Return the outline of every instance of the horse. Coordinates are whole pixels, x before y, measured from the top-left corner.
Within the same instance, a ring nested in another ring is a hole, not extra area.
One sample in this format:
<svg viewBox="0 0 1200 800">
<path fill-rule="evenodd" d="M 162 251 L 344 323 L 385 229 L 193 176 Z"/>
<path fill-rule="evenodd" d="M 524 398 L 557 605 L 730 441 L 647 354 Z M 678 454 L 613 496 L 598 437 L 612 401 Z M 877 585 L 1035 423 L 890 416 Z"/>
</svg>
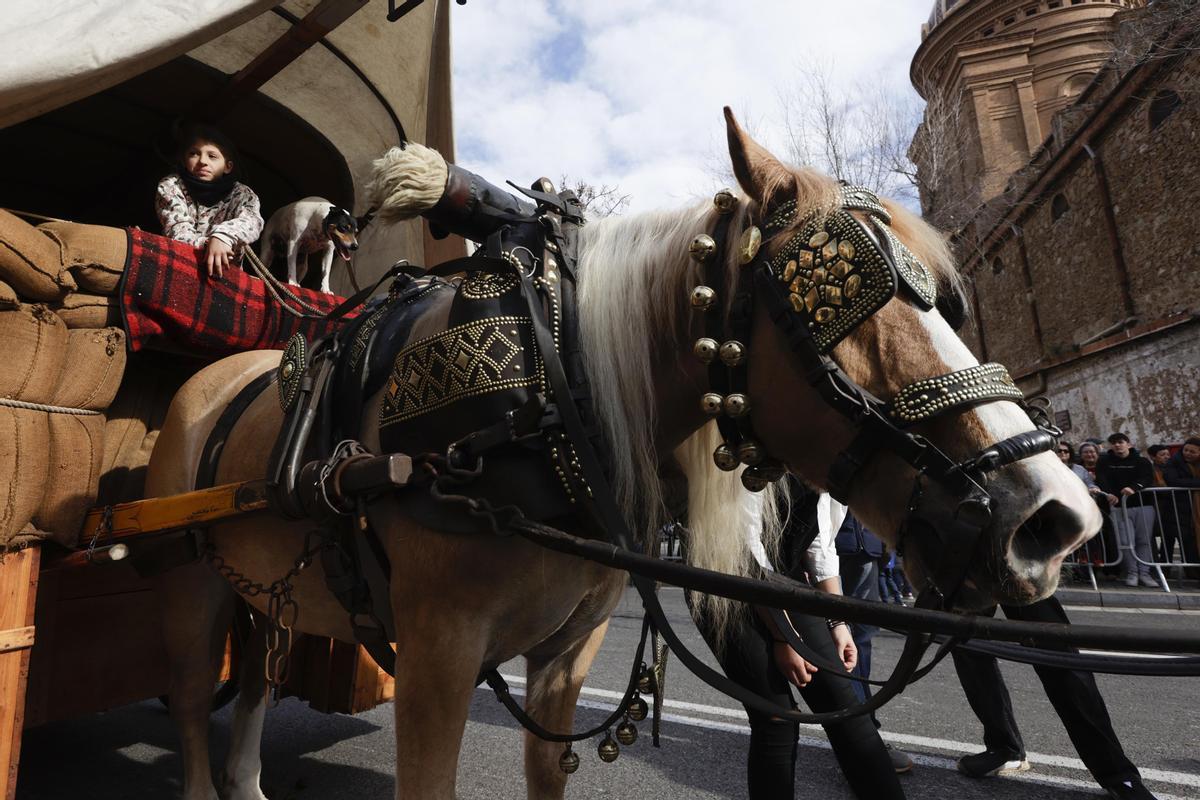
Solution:
<svg viewBox="0 0 1200 800">
<path fill-rule="evenodd" d="M 375 502 L 391 570 L 391 606 L 395 619 L 396 797 L 452 799 L 461 741 L 480 669 L 523 655 L 527 665 L 526 712 L 547 730 L 570 730 L 580 689 L 626 581 L 624 573 L 512 537 L 455 534 L 415 522 L 389 495 Z M 775 501 L 771 492 L 750 496 L 737 472 L 715 469 L 711 455 L 722 434 L 697 400 L 709 389 L 708 368 L 694 357 L 692 343 L 706 331 L 689 298 L 703 277 L 688 247 L 697 233 L 714 231 L 721 212 L 706 202 L 671 211 L 592 220 L 579 231 L 578 310 L 584 365 L 611 461 L 613 491 L 633 530 L 647 537 L 666 521 L 671 473 L 686 474 L 691 562 L 734 574 L 750 574 L 745 532 Z M 1100 529 L 1097 509 L 1076 477 L 1047 451 L 996 470 L 987 484 L 995 506 L 966 579 L 963 608 L 1034 601 L 1053 593 L 1063 557 Z M 158 581 L 170 667 L 170 711 L 182 738 L 185 800 L 216 799 L 206 740 L 210 701 L 234 592 L 209 564 L 197 562 L 168 571 Z M 747 395 L 755 429 L 769 455 L 816 488 L 826 488 L 830 465 L 857 435 L 853 423 L 818 396 L 760 303 L 755 304 L 747 348 Z M 898 292 L 831 349 L 832 358 L 861 388 L 889 399 L 913 382 L 978 364 L 941 314 Z M 280 363 L 277 350 L 225 357 L 196 374 L 175 396 L 148 468 L 147 496 L 165 496 L 192 490 L 203 445 L 220 414 L 244 386 Z M 731 242 L 783 202 L 822 212 L 840 207 L 838 182 L 810 169 L 785 165 L 746 134 L 726 108 L 730 161 L 740 189 L 729 221 Z M 221 559 L 250 581 L 267 585 L 290 570 L 312 524 L 260 516 L 213 524 L 207 539 Z M 247 646 L 222 794 L 233 800 L 261 800 L 259 748 L 267 699 L 262 636 Z M 883 450 L 867 459 L 849 490 L 848 504 L 863 522 L 894 547 L 906 515 L 917 470 L 894 454 Z M 993 400 L 921 423 L 916 429 L 954 458 L 964 458 L 1001 439 L 1034 429 L 1029 416 L 1015 402 Z M 253 401 L 230 430 L 216 471 L 217 484 L 261 478 L 284 417 L 271 391 Z M 348 616 L 325 587 L 319 562 L 294 579 L 298 631 L 354 642 Z M 901 205 L 885 201 L 895 234 L 930 270 L 945 291 L 953 291 L 959 280 L 944 238 Z M 523 751 L 529 798 L 562 798 L 567 778 L 558 764 L 561 747 L 527 734 Z M 378 453 L 382 390 L 365 401 L 359 440 Z M 406 332 L 410 342 L 438 333 L 446 326 L 446 304 L 436 305 Z M 936 570 L 936 554 L 920 548 L 910 551 L 905 565 L 917 586 Z M 717 264 L 729 289 L 737 282 L 738 259 L 731 250 Z M 766 253 L 777 251 L 800 223 L 764 238 Z M 258 612 L 266 612 L 266 594 L 245 597 Z"/>
</svg>

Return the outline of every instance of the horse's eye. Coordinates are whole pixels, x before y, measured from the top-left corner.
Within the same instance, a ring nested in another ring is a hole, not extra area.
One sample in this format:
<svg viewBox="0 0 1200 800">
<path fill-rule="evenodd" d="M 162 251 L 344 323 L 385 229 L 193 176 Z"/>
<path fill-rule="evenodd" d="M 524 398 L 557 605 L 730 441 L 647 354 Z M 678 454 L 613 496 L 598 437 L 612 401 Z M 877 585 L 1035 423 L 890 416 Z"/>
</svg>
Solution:
<svg viewBox="0 0 1200 800">
<path fill-rule="evenodd" d="M 961 291 L 943 286 L 943 290 L 939 292 L 935 306 L 937 310 L 955 332 L 960 331 L 966 321 L 967 310 L 965 297 Z"/>
</svg>

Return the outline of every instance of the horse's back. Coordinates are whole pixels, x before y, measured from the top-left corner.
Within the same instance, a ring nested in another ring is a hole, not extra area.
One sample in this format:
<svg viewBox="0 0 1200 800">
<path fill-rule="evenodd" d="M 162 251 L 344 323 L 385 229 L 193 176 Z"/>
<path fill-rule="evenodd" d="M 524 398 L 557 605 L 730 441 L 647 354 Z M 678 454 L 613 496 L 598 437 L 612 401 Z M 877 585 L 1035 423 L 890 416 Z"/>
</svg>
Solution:
<svg viewBox="0 0 1200 800">
<path fill-rule="evenodd" d="M 279 351 L 260 351 L 243 352 L 225 358 L 206 367 L 186 382 L 174 397 L 151 457 L 147 473 L 146 497 L 160 497 L 192 490 L 205 442 L 223 411 L 244 387 L 260 375 L 278 365 L 281 355 Z"/>
</svg>

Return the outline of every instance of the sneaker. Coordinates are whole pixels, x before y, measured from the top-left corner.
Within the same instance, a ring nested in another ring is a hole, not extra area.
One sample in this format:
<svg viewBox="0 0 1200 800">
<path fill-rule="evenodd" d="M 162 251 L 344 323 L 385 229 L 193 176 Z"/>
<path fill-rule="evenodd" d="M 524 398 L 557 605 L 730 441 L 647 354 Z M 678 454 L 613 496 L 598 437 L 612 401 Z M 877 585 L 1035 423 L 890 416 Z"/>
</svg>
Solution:
<svg viewBox="0 0 1200 800">
<path fill-rule="evenodd" d="M 903 751 L 897 750 L 890 744 L 885 744 L 886 748 L 895 772 L 898 774 L 903 774 L 912 771 L 914 763 L 911 757 Z"/>
<path fill-rule="evenodd" d="M 1138 581 L 1141 586 L 1151 588 L 1161 588 L 1160 585 L 1156 579 L 1149 575 L 1140 575 Z"/>
<path fill-rule="evenodd" d="M 1104 787 L 1112 800 L 1157 800 L 1153 794 L 1148 790 L 1140 780 L 1134 779 L 1110 786 Z"/>
<path fill-rule="evenodd" d="M 1138 587 L 1138 575 L 1130 575 L 1124 578 L 1124 582 L 1127 587 Z"/>
<path fill-rule="evenodd" d="M 1005 775 L 1030 770 L 1030 763 L 1023 756 L 988 750 L 983 752 L 961 757 L 957 763 L 957 767 L 960 772 L 974 778 L 982 778 Z"/>
</svg>

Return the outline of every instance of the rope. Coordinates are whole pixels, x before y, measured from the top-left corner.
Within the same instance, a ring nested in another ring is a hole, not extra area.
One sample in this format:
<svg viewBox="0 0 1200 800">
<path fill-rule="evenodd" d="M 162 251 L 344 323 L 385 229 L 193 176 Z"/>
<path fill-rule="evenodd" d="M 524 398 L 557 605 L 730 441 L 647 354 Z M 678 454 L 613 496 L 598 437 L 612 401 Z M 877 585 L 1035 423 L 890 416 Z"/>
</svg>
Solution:
<svg viewBox="0 0 1200 800">
<path fill-rule="evenodd" d="M 16 408 L 62 414 L 82 416 L 101 415 L 101 411 L 71 408 L 56 406 L 45 404 L 27 402 L 18 400 L 5 398 L 0 398 L 0 406 L 6 406 Z"/>
<path fill-rule="evenodd" d="M 251 248 L 245 246 L 243 254 L 249 262 L 253 273 L 264 282 L 270 294 L 286 312 L 299 318 L 310 319 L 326 319 L 327 315 L 324 311 L 308 303 L 292 291 L 288 286 L 272 275 Z M 304 311 L 298 311 L 287 303 L 281 295 L 286 295 L 289 299 L 300 307 Z"/>
</svg>

